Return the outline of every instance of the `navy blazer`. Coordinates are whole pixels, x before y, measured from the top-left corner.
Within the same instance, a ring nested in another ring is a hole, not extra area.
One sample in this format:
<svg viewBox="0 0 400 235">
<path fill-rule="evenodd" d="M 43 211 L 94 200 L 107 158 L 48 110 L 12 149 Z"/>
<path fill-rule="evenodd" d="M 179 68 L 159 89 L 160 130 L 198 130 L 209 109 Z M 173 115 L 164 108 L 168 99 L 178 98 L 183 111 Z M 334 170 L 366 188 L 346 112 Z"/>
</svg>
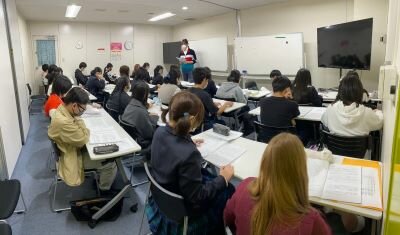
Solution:
<svg viewBox="0 0 400 235">
<path fill-rule="evenodd" d="M 189 136 L 185 137 L 181 137 L 174 134 L 173 129 L 168 126 L 157 128 L 154 135 L 151 150 L 151 157 L 152 173 L 155 180 L 162 186 L 168 190 L 184 197 L 189 213 L 197 213 L 202 211 L 206 211 L 211 203 L 226 187 L 226 182 L 223 176 L 219 176 L 210 181 L 203 183 L 203 179 L 201 171 L 203 159 L 195 144 Z"/>
</svg>

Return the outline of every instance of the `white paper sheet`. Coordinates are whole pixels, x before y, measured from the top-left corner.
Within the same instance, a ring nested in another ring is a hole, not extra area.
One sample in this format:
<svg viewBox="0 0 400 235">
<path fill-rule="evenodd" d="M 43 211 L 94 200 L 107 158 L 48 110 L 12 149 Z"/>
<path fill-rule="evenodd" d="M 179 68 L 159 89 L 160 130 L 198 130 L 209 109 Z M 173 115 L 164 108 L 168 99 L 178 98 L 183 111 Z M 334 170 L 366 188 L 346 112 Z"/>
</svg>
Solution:
<svg viewBox="0 0 400 235">
<path fill-rule="evenodd" d="M 326 108 L 324 107 L 313 107 L 313 109 L 304 116 L 306 119 L 313 120 L 321 120 L 322 116 L 326 110 Z"/>
<path fill-rule="evenodd" d="M 103 117 L 88 117 L 90 118 L 85 118 L 83 119 L 87 128 L 91 131 L 89 132 L 94 132 L 106 130 L 112 130 L 113 128 L 113 127 L 107 124 Z"/>
<path fill-rule="evenodd" d="M 314 107 L 303 106 L 299 106 L 299 109 L 300 113 L 299 117 L 303 117 L 307 114 L 312 110 L 313 110 Z"/>
<path fill-rule="evenodd" d="M 90 139 L 89 143 L 92 144 L 104 144 L 113 143 L 121 141 L 121 138 L 116 131 L 111 129 L 111 130 L 98 131 L 90 133 Z"/>
<path fill-rule="evenodd" d="M 362 170 L 362 202 L 363 206 L 367 206 L 379 208 L 382 208 L 381 192 L 380 191 L 378 171 L 374 168 L 368 167 L 363 167 Z"/>
<path fill-rule="evenodd" d="M 322 196 L 322 198 L 327 199 L 360 204 L 362 203 L 362 195 L 361 191 L 362 177 L 362 167 L 358 166 L 341 165 L 337 164 L 331 164 L 329 167 L 328 174 L 326 178 L 325 185 Z"/>
<path fill-rule="evenodd" d="M 309 182 L 309 196 L 321 197 L 322 195 L 326 179 L 328 172 L 329 166 L 329 162 L 325 160 L 316 159 L 312 158 L 308 158 L 307 161 L 307 167 Z"/>
<path fill-rule="evenodd" d="M 209 154 L 214 152 L 223 145 L 227 143 L 227 141 L 222 140 L 222 139 L 210 137 L 207 137 L 201 145 L 197 147 L 201 154 L 203 158 L 207 157 Z"/>
<path fill-rule="evenodd" d="M 220 167 L 225 166 L 232 163 L 233 162 L 243 154 L 243 153 L 247 150 L 243 148 L 230 143 L 223 145 L 214 152 L 209 154 L 205 159 L 206 160 L 210 162 L 214 165 Z"/>
</svg>

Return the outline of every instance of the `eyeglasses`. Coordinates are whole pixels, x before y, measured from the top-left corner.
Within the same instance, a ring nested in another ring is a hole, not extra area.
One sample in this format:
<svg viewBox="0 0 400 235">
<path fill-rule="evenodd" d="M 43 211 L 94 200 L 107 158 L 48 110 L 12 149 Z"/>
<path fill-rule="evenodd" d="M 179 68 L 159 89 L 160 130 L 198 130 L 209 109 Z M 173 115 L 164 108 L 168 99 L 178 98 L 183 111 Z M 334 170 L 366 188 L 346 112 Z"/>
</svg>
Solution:
<svg viewBox="0 0 400 235">
<path fill-rule="evenodd" d="M 79 108 L 79 112 L 83 113 L 84 112 L 86 111 L 86 108 L 83 107 L 79 104 L 77 104 L 78 108 Z"/>
</svg>

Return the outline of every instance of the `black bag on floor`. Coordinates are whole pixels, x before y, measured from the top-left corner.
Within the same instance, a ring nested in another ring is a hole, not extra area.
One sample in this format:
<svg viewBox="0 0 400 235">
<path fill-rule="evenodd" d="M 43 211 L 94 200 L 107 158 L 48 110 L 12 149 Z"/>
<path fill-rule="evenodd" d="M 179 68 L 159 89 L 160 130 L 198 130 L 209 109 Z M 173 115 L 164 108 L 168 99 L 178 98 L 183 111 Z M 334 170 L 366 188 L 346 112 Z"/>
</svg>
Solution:
<svg viewBox="0 0 400 235">
<path fill-rule="evenodd" d="M 92 216 L 108 203 L 112 199 L 101 197 L 100 198 L 96 198 L 80 200 L 70 202 L 71 210 L 72 214 L 73 214 L 77 221 L 91 221 Z M 99 220 L 106 221 L 115 221 L 120 215 L 122 210 L 123 204 L 123 198 L 117 202 L 113 207 L 102 216 Z"/>
</svg>

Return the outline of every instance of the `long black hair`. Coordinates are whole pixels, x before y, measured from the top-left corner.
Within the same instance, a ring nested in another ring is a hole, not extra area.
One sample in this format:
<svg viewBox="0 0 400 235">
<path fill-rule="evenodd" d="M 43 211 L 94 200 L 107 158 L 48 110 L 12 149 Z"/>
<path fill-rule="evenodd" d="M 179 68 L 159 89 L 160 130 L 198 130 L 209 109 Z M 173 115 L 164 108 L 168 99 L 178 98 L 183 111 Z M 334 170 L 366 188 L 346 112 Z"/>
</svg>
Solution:
<svg viewBox="0 0 400 235">
<path fill-rule="evenodd" d="M 180 71 L 176 69 L 173 69 L 169 71 L 169 76 L 165 77 L 164 79 L 164 83 L 167 84 L 173 84 L 178 85 L 178 80 L 181 76 L 181 72 Z"/>
<path fill-rule="evenodd" d="M 241 75 L 239 71 L 235 69 L 234 71 L 233 69 L 227 79 L 228 83 L 229 82 L 239 83 Z"/>
<path fill-rule="evenodd" d="M 149 86 L 143 81 L 137 81 L 133 86 L 131 90 L 132 92 L 132 97 L 140 102 L 146 107 L 147 107 L 147 101 L 149 93 Z"/>
<path fill-rule="evenodd" d="M 303 68 L 299 70 L 298 71 L 294 80 L 293 85 L 293 97 L 295 101 L 300 101 L 308 92 L 308 88 L 313 85 L 312 84 L 311 74 L 309 70 L 304 68 Z"/>
<path fill-rule="evenodd" d="M 121 77 L 117 80 L 117 81 L 116 85 L 112 93 L 112 95 L 116 94 L 117 93 L 122 94 L 120 93 L 125 92 L 125 87 L 129 86 L 130 82 L 130 81 L 129 77 L 123 76 Z"/>
<path fill-rule="evenodd" d="M 360 79 L 355 75 L 349 74 L 351 75 L 347 75 L 340 81 L 338 94 L 337 99 L 335 102 L 338 101 L 342 101 L 345 106 L 350 105 L 353 103 L 357 103 L 357 106 L 362 103 L 364 90 L 363 86 Z"/>
</svg>

